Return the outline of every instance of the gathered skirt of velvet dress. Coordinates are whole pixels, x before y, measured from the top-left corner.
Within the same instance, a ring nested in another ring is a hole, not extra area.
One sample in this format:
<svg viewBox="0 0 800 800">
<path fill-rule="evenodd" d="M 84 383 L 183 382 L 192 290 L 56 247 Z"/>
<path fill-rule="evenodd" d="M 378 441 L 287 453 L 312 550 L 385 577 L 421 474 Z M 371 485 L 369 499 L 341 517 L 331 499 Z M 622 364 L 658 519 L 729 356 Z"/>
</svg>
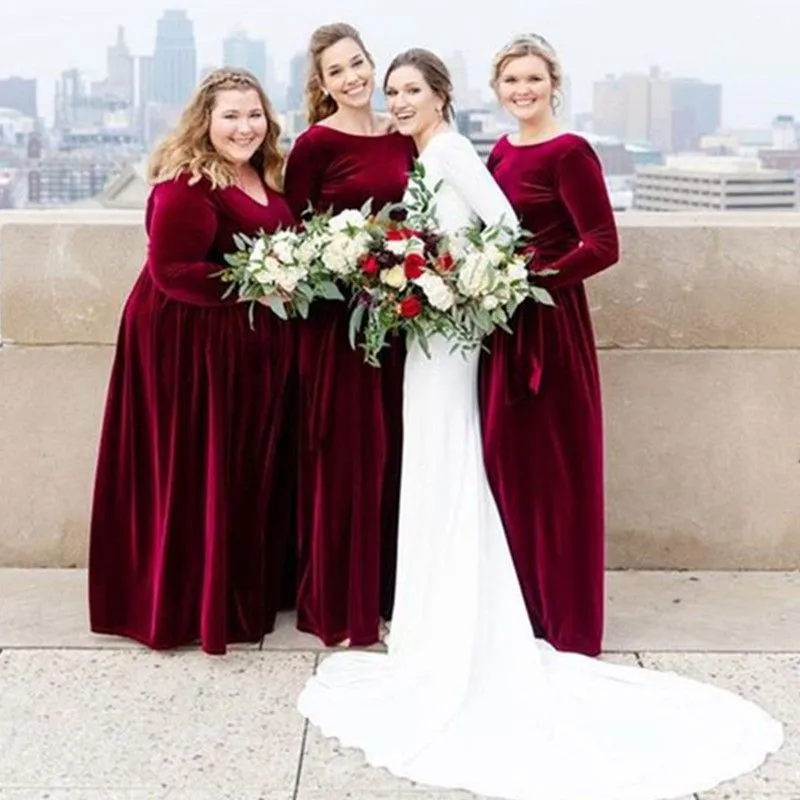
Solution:
<svg viewBox="0 0 800 800">
<path fill-rule="evenodd" d="M 433 337 L 429 359 L 416 344 L 407 353 L 404 392 L 404 431 L 396 601 L 388 652 L 341 652 L 324 659 L 299 696 L 298 710 L 325 734 L 364 752 L 368 763 L 417 782 L 515 800 L 662 800 L 704 790 L 758 766 L 782 741 L 782 726 L 759 707 L 735 694 L 673 674 L 611 664 L 581 654 L 561 652 L 534 636 L 502 523 L 484 468 L 478 400 L 478 353 L 452 354 L 449 342 Z M 483 166 L 466 140 L 450 131 L 433 137 L 421 156 L 431 185 L 444 181 L 436 208 L 444 230 L 462 229 L 476 213 L 489 223 L 501 218 L 507 206 L 498 198 L 496 212 L 487 200 L 500 192 L 484 179 Z"/>
<path fill-rule="evenodd" d="M 234 250 L 233 233 L 293 224 L 293 217 L 279 194 L 269 191 L 269 206 L 262 206 L 237 189 L 215 190 L 183 180 L 156 186 L 148 207 L 149 255 L 124 308 L 108 392 L 99 449 L 91 524 L 89 587 L 91 627 L 94 632 L 127 636 L 158 650 L 199 642 L 207 653 L 224 654 L 228 643 L 257 640 L 272 630 L 282 601 L 291 541 L 286 485 L 277 456 L 281 440 L 285 442 L 284 403 L 294 348 L 293 327 L 258 305 L 251 328 L 246 305 L 220 300 L 225 285 L 209 276 L 220 268 L 223 253 Z"/>
</svg>

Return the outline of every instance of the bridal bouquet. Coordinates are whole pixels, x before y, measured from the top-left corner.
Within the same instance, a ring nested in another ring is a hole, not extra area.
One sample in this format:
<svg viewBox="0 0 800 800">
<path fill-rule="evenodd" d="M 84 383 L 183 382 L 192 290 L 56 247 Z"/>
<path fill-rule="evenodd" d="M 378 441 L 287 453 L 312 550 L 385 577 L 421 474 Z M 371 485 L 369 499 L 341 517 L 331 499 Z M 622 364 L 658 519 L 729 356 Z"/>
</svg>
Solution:
<svg viewBox="0 0 800 800">
<path fill-rule="evenodd" d="M 373 217 L 366 208 L 313 218 L 306 229 L 317 241 L 327 243 L 321 255 L 322 264 L 348 286 L 352 299 L 349 331 L 351 344 L 354 348 L 360 333 L 366 362 L 378 366 L 379 354 L 392 334 L 402 332 L 411 341 L 416 340 L 427 354 L 430 335 L 439 334 L 451 342 L 454 350 L 476 348 L 497 326 L 508 331 L 508 323 L 520 303 L 527 298 L 552 305 L 553 301 L 546 289 L 533 285 L 527 267 L 530 234 L 500 224 L 483 228 L 476 225 L 449 236 L 438 230 L 435 215 L 436 186 L 432 191 L 424 182 L 424 167 L 418 163 L 410 175 L 408 201 L 387 207 Z"/>
<path fill-rule="evenodd" d="M 250 313 L 252 322 L 253 302 L 257 301 L 266 305 L 283 320 L 293 316 L 307 317 L 310 305 L 316 298 L 343 299 L 343 295 L 325 268 L 321 266 L 317 257 L 321 243 L 305 233 L 286 229 L 270 234 L 262 233 L 254 237 L 238 234 L 233 238 L 238 251 L 225 256 L 228 267 L 217 273 L 223 282 L 230 284 L 223 297 L 237 291 L 239 301 L 251 301 Z"/>
</svg>

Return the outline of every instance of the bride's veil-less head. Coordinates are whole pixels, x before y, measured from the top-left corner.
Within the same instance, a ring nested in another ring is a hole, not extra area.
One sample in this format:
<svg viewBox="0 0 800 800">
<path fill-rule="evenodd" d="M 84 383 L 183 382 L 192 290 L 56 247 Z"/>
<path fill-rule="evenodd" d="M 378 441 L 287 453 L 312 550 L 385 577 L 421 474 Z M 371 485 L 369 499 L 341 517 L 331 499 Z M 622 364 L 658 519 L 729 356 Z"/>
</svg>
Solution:
<svg viewBox="0 0 800 800">
<path fill-rule="evenodd" d="M 393 59 L 386 72 L 383 84 L 384 93 L 388 91 L 390 79 L 393 73 L 404 67 L 410 67 L 418 71 L 422 78 L 439 101 L 437 106 L 444 121 L 449 122 L 454 118 L 453 97 L 453 87 L 451 78 L 448 68 L 438 56 L 429 50 L 418 48 L 413 48 L 399 54 Z"/>
</svg>

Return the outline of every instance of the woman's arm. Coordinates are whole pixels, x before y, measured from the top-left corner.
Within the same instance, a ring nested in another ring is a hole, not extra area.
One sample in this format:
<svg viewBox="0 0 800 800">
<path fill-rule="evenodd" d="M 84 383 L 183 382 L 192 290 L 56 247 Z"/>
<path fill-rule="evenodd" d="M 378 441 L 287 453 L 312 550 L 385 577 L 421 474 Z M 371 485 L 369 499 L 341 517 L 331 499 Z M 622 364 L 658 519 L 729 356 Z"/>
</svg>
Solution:
<svg viewBox="0 0 800 800">
<path fill-rule="evenodd" d="M 557 270 L 558 274 L 541 278 L 542 285 L 548 288 L 557 288 L 576 284 L 616 263 L 619 257 L 618 234 L 612 209 L 599 160 L 588 143 L 581 143 L 567 151 L 562 157 L 557 167 L 558 190 L 570 214 L 580 238 L 580 244 L 554 262 L 547 265 L 547 269 Z"/>
<path fill-rule="evenodd" d="M 209 194 L 211 190 L 205 182 L 189 185 L 185 177 L 159 184 L 153 189 L 148 216 L 148 233 L 149 237 L 147 267 L 156 285 L 169 297 L 181 302 L 204 306 L 217 306 L 227 304 L 222 298 L 226 286 L 218 279 L 210 276 L 223 268 L 222 264 L 209 260 L 213 247 L 218 226 L 217 213 Z"/>
</svg>

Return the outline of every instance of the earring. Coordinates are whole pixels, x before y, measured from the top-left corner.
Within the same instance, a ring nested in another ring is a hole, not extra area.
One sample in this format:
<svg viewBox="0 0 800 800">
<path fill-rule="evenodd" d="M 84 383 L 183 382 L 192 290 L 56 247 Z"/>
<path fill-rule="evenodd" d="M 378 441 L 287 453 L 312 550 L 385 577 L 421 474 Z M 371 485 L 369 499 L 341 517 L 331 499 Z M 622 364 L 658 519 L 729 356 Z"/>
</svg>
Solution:
<svg viewBox="0 0 800 800">
<path fill-rule="evenodd" d="M 327 90 L 328 89 L 323 87 L 322 89 L 322 93 L 324 97 L 328 97 L 329 95 L 329 91 Z"/>
</svg>

